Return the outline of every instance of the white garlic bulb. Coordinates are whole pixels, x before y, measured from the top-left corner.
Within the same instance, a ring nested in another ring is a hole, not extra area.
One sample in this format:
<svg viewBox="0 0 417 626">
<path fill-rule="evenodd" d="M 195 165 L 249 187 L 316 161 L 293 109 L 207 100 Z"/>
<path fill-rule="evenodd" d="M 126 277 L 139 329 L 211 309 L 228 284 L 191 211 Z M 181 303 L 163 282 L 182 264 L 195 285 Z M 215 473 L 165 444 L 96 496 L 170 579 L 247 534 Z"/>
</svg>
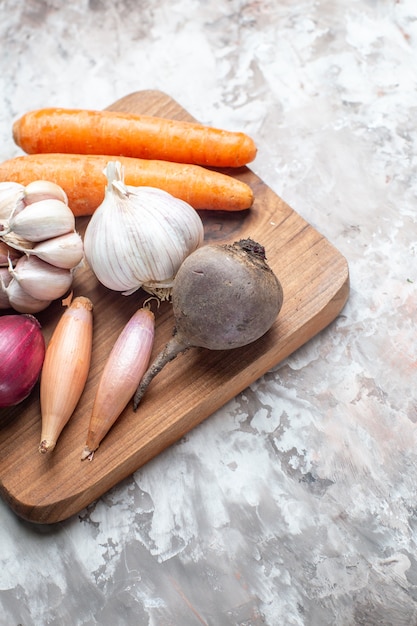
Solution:
<svg viewBox="0 0 417 626">
<path fill-rule="evenodd" d="M 68 199 L 63 189 L 55 183 L 40 180 L 32 182 L 25 187 L 16 183 L 0 183 L 0 291 L 0 309 L 11 308 L 23 313 L 32 313 L 42 311 L 54 300 L 65 295 L 72 285 L 75 270 L 80 265 L 84 255 L 82 237 L 76 232 L 74 215 L 68 205 Z"/>
<path fill-rule="evenodd" d="M 127 295 L 141 288 L 163 300 L 169 298 L 174 278 L 184 259 L 202 244 L 204 237 L 203 223 L 197 212 L 187 203 L 162 190 L 150 187 L 132 187 L 124 183 L 121 163 L 110 161 L 107 166 L 105 172 L 108 181 L 103 202 L 95 211 L 88 224 L 84 238 L 84 250 L 86 259 L 97 278 L 104 286 Z"/>
</svg>

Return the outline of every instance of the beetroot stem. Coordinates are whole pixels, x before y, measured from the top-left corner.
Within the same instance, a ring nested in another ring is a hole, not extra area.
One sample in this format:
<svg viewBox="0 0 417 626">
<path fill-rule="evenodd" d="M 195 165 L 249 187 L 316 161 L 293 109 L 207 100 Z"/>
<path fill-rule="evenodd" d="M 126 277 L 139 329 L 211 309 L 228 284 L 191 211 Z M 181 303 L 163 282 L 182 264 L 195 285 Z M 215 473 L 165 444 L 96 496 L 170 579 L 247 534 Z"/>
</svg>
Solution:
<svg viewBox="0 0 417 626">
<path fill-rule="evenodd" d="M 165 365 L 174 360 L 176 356 L 190 348 L 191 346 L 182 342 L 175 333 L 172 338 L 167 343 L 163 349 L 159 353 L 154 360 L 145 373 L 135 393 L 133 400 L 133 410 L 136 411 L 143 396 L 154 377 L 162 370 Z"/>
</svg>

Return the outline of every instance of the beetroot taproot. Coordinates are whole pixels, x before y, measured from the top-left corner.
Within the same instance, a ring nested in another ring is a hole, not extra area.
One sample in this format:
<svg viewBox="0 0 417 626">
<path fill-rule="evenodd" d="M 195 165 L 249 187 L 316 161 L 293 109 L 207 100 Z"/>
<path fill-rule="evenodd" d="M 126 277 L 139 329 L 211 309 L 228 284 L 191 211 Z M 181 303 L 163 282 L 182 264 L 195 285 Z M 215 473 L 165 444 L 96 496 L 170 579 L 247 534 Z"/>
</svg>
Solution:
<svg viewBox="0 0 417 626">
<path fill-rule="evenodd" d="M 217 244 L 202 246 L 186 258 L 178 271 L 174 281 L 172 292 L 172 302 L 175 324 L 172 337 L 145 373 L 134 397 L 134 410 L 136 410 L 149 384 L 168 362 L 172 361 L 176 356 L 192 347 L 200 347 L 212 350 L 226 350 L 241 347 L 257 340 L 267 332 L 275 321 L 281 309 L 283 301 L 283 290 L 279 280 L 267 263 L 264 247 L 251 239 L 244 239 L 231 244 Z"/>
</svg>

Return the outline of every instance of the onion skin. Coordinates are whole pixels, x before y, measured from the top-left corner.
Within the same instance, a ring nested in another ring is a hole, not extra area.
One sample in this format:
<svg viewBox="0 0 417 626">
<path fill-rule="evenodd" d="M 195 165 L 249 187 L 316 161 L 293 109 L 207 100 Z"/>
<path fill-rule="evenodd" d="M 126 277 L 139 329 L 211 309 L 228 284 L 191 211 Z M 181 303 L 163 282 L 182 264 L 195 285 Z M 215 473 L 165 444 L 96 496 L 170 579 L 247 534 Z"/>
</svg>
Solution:
<svg viewBox="0 0 417 626">
<path fill-rule="evenodd" d="M 226 350 L 244 346 L 257 340 L 267 332 L 275 321 L 283 305 L 283 290 L 280 282 L 267 263 L 263 246 L 250 239 L 246 239 L 230 244 L 202 246 L 186 258 L 176 274 L 172 291 L 172 301 L 175 326 L 173 335 L 145 374 L 134 396 L 133 407 L 136 410 L 149 384 L 168 362 L 172 361 L 178 354 L 192 347 L 200 347 L 212 350 Z"/>
<path fill-rule="evenodd" d="M 39 378 L 45 355 L 45 343 L 38 320 L 30 314 L 17 315 L 17 313 L 0 317 L 0 408 L 17 405 L 29 396 Z"/>
</svg>

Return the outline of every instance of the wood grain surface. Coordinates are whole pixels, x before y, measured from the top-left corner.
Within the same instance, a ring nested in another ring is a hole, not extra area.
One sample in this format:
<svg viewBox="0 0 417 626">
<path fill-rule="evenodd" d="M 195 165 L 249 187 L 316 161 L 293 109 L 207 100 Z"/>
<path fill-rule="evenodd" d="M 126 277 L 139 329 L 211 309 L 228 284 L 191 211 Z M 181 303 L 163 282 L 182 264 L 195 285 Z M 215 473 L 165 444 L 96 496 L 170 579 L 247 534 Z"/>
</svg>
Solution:
<svg viewBox="0 0 417 626">
<path fill-rule="evenodd" d="M 129 405 L 103 441 L 92 462 L 80 460 L 97 383 L 104 363 L 121 329 L 147 296 L 141 291 L 127 297 L 108 290 L 99 284 L 87 266 L 77 273 L 74 283 L 74 295 L 89 296 L 94 303 L 94 333 L 92 365 L 85 391 L 73 416 L 63 432 L 51 456 L 39 454 L 38 449 L 41 429 L 38 385 L 27 400 L 16 407 L 0 410 L 0 493 L 17 515 L 35 523 L 54 523 L 74 515 L 173 443 L 323 329 L 336 318 L 347 300 L 349 291 L 349 274 L 346 260 L 325 238 L 295 212 L 247 167 L 235 171 L 226 171 L 251 185 L 255 195 L 254 207 L 247 211 L 230 214 L 201 211 L 207 242 L 231 242 L 243 237 L 251 237 L 265 246 L 268 262 L 281 281 L 284 292 L 284 304 L 276 323 L 264 337 L 249 346 L 229 351 L 212 351 L 193 349 L 175 359 L 152 383 L 137 412 Z M 178 103 L 160 91 L 134 92 L 113 104 L 110 109 L 190 120 L 194 119 Z M 155 354 L 172 334 L 173 320 L 169 303 L 163 303 L 156 313 Z M 60 300 L 38 316 L 47 342 L 63 310 Z M 77 229 L 83 234 L 88 217 L 77 221 Z"/>
</svg>

